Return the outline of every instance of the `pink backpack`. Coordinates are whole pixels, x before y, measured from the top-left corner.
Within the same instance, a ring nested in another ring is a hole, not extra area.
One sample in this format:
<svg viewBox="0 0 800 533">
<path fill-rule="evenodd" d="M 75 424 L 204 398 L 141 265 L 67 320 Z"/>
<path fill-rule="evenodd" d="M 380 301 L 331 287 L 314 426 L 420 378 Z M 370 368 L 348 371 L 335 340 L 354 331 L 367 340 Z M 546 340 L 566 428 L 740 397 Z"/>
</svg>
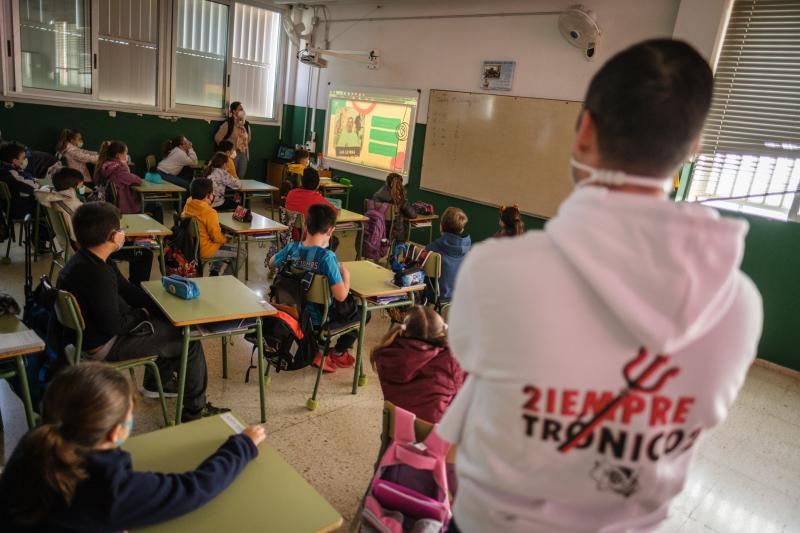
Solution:
<svg viewBox="0 0 800 533">
<path fill-rule="evenodd" d="M 445 461 L 450 445 L 439 437 L 434 427 L 424 442 L 416 442 L 414 427 L 415 415 L 395 406 L 395 426 L 393 438 L 381 459 L 366 496 L 362 516 L 362 532 L 400 533 L 407 531 L 439 532 L 445 530 L 451 517 Z"/>
<path fill-rule="evenodd" d="M 390 204 L 368 199 L 367 204 L 367 210 L 364 215 L 369 219 L 364 223 L 363 234 L 363 258 L 376 260 L 381 259 L 388 253 L 389 247 L 389 241 L 386 234 L 386 223 L 385 218 Z"/>
</svg>

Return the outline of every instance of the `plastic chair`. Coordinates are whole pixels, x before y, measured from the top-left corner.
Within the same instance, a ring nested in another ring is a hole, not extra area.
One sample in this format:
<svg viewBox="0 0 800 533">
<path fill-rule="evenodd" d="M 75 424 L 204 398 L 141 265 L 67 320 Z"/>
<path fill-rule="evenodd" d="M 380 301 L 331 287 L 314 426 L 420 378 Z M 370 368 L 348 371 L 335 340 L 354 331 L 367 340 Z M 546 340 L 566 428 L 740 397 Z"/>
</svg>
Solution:
<svg viewBox="0 0 800 533">
<path fill-rule="evenodd" d="M 150 154 L 145 157 L 145 159 L 146 171 L 150 172 L 155 170 L 157 166 L 157 159 L 155 155 L 151 154 Z"/>
<path fill-rule="evenodd" d="M 69 235 L 68 224 L 65 218 L 66 214 L 57 208 L 52 206 L 46 208 L 46 215 L 48 218 L 50 226 L 53 230 L 54 237 L 52 239 L 51 246 L 52 250 L 51 263 L 48 276 L 51 280 L 56 265 L 63 269 L 69 258 L 72 247 L 71 239 Z M 57 243 L 58 247 L 54 245 Z"/>
<path fill-rule="evenodd" d="M 73 294 L 59 289 L 55 306 L 56 316 L 60 325 L 73 331 L 75 335 L 75 341 L 70 351 L 69 346 L 65 350 L 67 360 L 70 365 L 76 365 L 80 363 L 83 355 L 82 349 L 83 335 L 85 324 L 79 305 Z M 151 355 L 123 361 L 105 362 L 104 363 L 120 371 L 129 370 L 131 378 L 135 382 L 134 368 L 139 367 L 149 368 L 155 379 L 164 420 L 166 425 L 170 426 L 171 422 L 167 413 L 166 403 L 159 371 L 155 362 L 159 356 Z"/>
<path fill-rule="evenodd" d="M 20 227 L 18 234 L 19 236 L 19 244 L 22 245 L 22 225 L 23 219 L 12 219 L 12 196 L 7 184 L 3 182 L 0 182 L 0 202 L 2 202 L 3 213 L 5 217 L 9 233 L 5 256 L 2 259 L 2 264 L 10 264 L 10 249 L 12 241 L 17 240 L 16 233 L 14 229 L 14 224 L 18 223 Z"/>
</svg>

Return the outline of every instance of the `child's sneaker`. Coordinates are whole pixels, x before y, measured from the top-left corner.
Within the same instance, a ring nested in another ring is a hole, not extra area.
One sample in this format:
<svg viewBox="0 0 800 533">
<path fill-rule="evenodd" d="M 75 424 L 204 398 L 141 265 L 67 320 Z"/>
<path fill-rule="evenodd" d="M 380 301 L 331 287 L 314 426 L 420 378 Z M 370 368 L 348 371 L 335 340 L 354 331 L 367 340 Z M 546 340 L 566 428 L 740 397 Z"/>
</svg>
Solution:
<svg viewBox="0 0 800 533">
<path fill-rule="evenodd" d="M 345 350 L 342 354 L 337 356 L 333 350 L 330 350 L 328 359 L 334 362 L 338 368 L 351 368 L 354 366 L 356 359 L 350 354 L 349 350 Z"/>
<path fill-rule="evenodd" d="M 336 371 L 337 365 L 333 362 L 330 356 L 325 359 L 323 370 L 324 373 L 332 373 Z M 321 363 L 322 357 L 321 352 L 318 352 L 312 364 L 314 367 L 319 368 Z"/>
</svg>

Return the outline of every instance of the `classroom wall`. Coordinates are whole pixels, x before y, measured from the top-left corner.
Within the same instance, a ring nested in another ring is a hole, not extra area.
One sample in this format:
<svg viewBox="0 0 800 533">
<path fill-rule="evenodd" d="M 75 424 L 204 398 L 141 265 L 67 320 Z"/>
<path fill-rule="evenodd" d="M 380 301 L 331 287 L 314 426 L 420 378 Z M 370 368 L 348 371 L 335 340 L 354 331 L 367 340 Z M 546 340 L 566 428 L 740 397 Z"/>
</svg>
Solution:
<svg viewBox="0 0 800 533">
<path fill-rule="evenodd" d="M 151 154 L 162 155 L 162 143 L 168 138 L 182 134 L 191 140 L 200 159 L 209 159 L 213 152 L 213 135 L 217 122 L 182 118 L 174 122 L 151 115 L 117 112 L 114 118 L 106 111 L 22 103 L 14 103 L 13 107 L 0 106 L 0 129 L 5 140 L 18 140 L 34 149 L 53 153 L 59 132 L 64 127 L 76 128 L 82 131 L 86 148 L 96 150 L 104 139 L 118 139 L 126 142 L 135 165 L 134 171 L 143 175 L 146 155 Z M 277 150 L 280 128 L 276 126 L 251 125 L 253 137 L 247 177 L 261 179 L 265 177 L 266 161 L 274 156 Z"/>
</svg>

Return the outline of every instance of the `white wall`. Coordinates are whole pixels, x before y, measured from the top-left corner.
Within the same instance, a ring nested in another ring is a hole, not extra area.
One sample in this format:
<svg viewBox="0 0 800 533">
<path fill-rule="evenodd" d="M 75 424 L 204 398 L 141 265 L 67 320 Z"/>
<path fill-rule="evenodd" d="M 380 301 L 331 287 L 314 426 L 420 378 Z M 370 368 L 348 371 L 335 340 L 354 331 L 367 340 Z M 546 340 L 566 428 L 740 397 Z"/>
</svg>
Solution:
<svg viewBox="0 0 800 533">
<path fill-rule="evenodd" d="M 676 21 L 673 36 L 677 39 L 685 40 L 697 48 L 700 53 L 714 66 L 717 61 L 723 37 L 733 0 L 682 0 Z"/>
<path fill-rule="evenodd" d="M 314 75 L 320 74 L 318 108 L 326 108 L 328 81 L 335 84 L 423 90 L 417 121 L 426 124 L 428 92 L 431 88 L 478 92 L 482 62 L 486 60 L 516 60 L 517 66 L 512 92 L 503 94 L 581 101 L 592 74 L 604 61 L 616 52 L 634 43 L 648 38 L 672 36 L 681 0 L 586 0 L 585 4 L 596 12 L 598 22 L 603 32 L 594 62 L 587 62 L 578 49 L 571 46 L 559 35 L 556 15 L 449 19 L 333 23 L 330 28 L 331 48 L 348 50 L 377 48 L 381 50 L 382 64 L 379 70 L 371 71 L 362 66 L 331 57 L 328 69 L 315 70 Z M 375 9 L 375 3 L 330 7 L 331 19 L 364 17 L 407 16 L 499 12 L 558 11 L 575 3 L 570 0 L 506 0 L 502 2 L 456 1 L 403 2 Z M 308 67 L 301 65 L 288 77 L 287 104 L 306 106 Z M 312 80 L 311 104 L 314 105 L 314 84 Z"/>
</svg>

